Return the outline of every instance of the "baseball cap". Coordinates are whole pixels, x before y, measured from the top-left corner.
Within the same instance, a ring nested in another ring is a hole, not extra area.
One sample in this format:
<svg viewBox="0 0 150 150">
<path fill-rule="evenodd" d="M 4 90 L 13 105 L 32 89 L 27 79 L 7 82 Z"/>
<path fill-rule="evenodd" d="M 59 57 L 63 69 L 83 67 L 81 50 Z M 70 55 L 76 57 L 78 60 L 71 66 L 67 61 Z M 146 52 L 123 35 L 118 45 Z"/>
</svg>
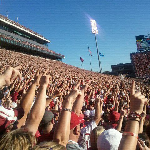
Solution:
<svg viewBox="0 0 150 150">
<path fill-rule="evenodd" d="M 120 115 L 121 114 L 116 111 L 111 111 L 109 116 L 109 120 L 114 122 L 119 120 L 120 116 Z"/>
<path fill-rule="evenodd" d="M 77 126 L 78 125 L 84 122 L 84 115 L 82 114 L 78 116 L 76 113 L 72 112 L 71 115 L 70 128 L 70 130 Z"/>
<path fill-rule="evenodd" d="M 99 137 L 98 136 L 97 143 L 97 148 L 101 150 L 118 150 L 119 145 L 122 137 L 122 133 L 121 133 L 118 131 L 114 129 L 110 129 L 103 131 Z"/>
<path fill-rule="evenodd" d="M 119 113 L 116 111 L 111 111 L 110 115 L 109 116 L 109 121 L 111 121 L 111 126 L 112 128 L 116 128 L 118 126 L 118 122 L 116 121 L 118 121 L 120 117 L 120 113 Z"/>
<path fill-rule="evenodd" d="M 54 117 L 54 113 L 53 115 L 52 111 L 45 110 L 44 116 L 43 117 L 40 123 L 40 125 L 46 124 L 50 122 Z"/>
</svg>

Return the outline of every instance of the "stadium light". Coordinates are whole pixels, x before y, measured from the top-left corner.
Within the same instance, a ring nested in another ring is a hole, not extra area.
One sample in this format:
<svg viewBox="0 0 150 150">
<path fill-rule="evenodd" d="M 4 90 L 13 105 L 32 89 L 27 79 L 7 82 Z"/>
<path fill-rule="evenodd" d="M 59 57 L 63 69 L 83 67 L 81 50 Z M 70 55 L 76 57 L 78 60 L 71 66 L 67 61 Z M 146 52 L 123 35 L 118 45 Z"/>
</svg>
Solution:
<svg viewBox="0 0 150 150">
<path fill-rule="evenodd" d="M 95 20 L 90 20 L 92 29 L 92 33 L 94 34 L 98 34 L 98 32 L 97 25 Z"/>
<path fill-rule="evenodd" d="M 100 59 L 98 46 L 97 41 L 96 34 L 98 34 L 97 24 L 95 20 L 90 20 L 92 29 L 92 33 L 95 34 L 95 39 L 97 52 L 98 60 L 99 64 L 99 68 L 100 72 L 99 70 L 100 74 L 102 70 L 101 66 L 101 63 Z"/>
</svg>

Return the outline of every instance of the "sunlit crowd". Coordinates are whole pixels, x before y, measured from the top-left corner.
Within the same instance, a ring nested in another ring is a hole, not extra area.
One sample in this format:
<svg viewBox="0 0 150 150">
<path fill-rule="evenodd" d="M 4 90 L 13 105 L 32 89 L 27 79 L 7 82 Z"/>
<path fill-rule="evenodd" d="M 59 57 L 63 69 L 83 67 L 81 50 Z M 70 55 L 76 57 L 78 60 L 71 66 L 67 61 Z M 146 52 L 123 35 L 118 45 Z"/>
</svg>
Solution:
<svg viewBox="0 0 150 150">
<path fill-rule="evenodd" d="M 135 79 L 118 76 L 107 75 L 78 68 L 64 63 L 60 61 L 53 60 L 25 54 L 4 49 L 0 49 L 0 133 L 0 149 L 4 150 L 15 149 L 13 150 L 22 149 L 51 149 L 56 150 L 60 149 L 75 150 L 118 150 L 116 149 L 125 150 L 130 149 L 135 150 L 143 149 L 148 150 L 150 147 L 150 107 L 149 103 L 150 97 L 150 87 L 142 81 L 133 81 Z M 150 59 L 145 55 L 140 55 L 140 59 L 138 54 L 133 56 L 133 59 L 136 65 L 137 73 L 138 76 L 148 75 L 146 65 Z M 143 62 L 143 66 L 138 65 L 139 60 Z"/>
</svg>

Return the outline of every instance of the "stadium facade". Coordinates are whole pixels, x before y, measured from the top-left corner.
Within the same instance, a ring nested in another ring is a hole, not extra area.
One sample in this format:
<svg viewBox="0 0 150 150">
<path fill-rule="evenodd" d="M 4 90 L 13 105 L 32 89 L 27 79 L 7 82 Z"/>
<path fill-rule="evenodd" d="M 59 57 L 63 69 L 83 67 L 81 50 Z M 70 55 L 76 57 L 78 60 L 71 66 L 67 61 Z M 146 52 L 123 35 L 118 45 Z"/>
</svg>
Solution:
<svg viewBox="0 0 150 150">
<path fill-rule="evenodd" d="M 124 63 L 126 64 L 121 63 L 116 65 L 111 65 L 112 72 L 110 73 L 113 75 L 125 74 L 127 77 L 135 77 L 134 70 L 133 69 L 133 65 L 130 63 Z"/>
<path fill-rule="evenodd" d="M 48 48 L 48 43 L 50 43 L 50 41 L 43 36 L 24 26 L 20 24 L 19 23 L 9 19 L 9 18 L 2 15 L 0 15 L 0 46 L 7 49 L 29 54 L 39 56 L 46 58 L 49 58 L 55 60 L 59 60 L 61 61 L 64 57 L 64 55 L 57 53 L 49 49 Z"/>
</svg>

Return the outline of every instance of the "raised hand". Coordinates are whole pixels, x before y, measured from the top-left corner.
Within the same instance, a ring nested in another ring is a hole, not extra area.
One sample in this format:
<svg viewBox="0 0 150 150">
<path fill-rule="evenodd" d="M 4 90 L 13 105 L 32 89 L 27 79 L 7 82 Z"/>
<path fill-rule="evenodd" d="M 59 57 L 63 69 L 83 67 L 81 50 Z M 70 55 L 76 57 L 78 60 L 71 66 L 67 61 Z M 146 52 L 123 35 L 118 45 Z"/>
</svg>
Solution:
<svg viewBox="0 0 150 150">
<path fill-rule="evenodd" d="M 126 114 L 126 112 L 123 108 L 123 106 L 120 111 L 120 115 L 124 117 Z"/>
<path fill-rule="evenodd" d="M 78 82 L 77 85 L 74 86 L 73 90 L 71 90 L 67 97 L 67 99 L 71 99 L 70 98 L 74 100 L 75 102 L 76 97 L 79 95 L 81 95 L 81 90 L 79 90 L 80 82 Z"/>
<path fill-rule="evenodd" d="M 54 92 L 53 96 L 56 97 L 60 95 L 61 94 L 59 90 L 57 88 Z"/>
<path fill-rule="evenodd" d="M 1 76 L 1 79 L 4 81 L 1 81 L 1 85 L 0 86 L 4 86 L 5 85 L 9 86 L 16 78 L 19 78 L 21 81 L 21 75 L 19 71 L 20 67 L 21 66 L 18 66 L 14 68 L 9 66 Z"/>
<path fill-rule="evenodd" d="M 137 143 L 140 149 L 141 150 L 150 150 L 150 148 L 149 148 L 145 145 L 144 141 L 143 141 L 139 139 Z"/>
<path fill-rule="evenodd" d="M 85 83 L 83 79 L 83 82 L 81 86 L 80 87 L 81 92 L 85 92 L 87 90 L 89 83 Z"/>
<path fill-rule="evenodd" d="M 48 86 L 49 82 L 49 76 L 48 75 L 45 75 L 41 76 L 41 77 L 39 82 L 40 86 Z"/>
<path fill-rule="evenodd" d="M 41 77 L 41 73 L 40 75 L 38 70 L 34 78 L 34 81 L 38 87 L 40 79 Z"/>
<path fill-rule="evenodd" d="M 140 93 L 142 92 L 135 92 L 135 81 L 132 82 L 132 83 L 130 95 L 130 111 L 132 112 L 136 112 L 141 114 L 143 110 L 144 104 L 148 103 L 147 102 L 147 98 L 145 98 L 145 96 Z"/>
<path fill-rule="evenodd" d="M 100 97 L 100 95 L 97 95 L 95 99 L 95 103 L 100 103 L 100 105 L 103 105 L 103 101 Z"/>
</svg>

